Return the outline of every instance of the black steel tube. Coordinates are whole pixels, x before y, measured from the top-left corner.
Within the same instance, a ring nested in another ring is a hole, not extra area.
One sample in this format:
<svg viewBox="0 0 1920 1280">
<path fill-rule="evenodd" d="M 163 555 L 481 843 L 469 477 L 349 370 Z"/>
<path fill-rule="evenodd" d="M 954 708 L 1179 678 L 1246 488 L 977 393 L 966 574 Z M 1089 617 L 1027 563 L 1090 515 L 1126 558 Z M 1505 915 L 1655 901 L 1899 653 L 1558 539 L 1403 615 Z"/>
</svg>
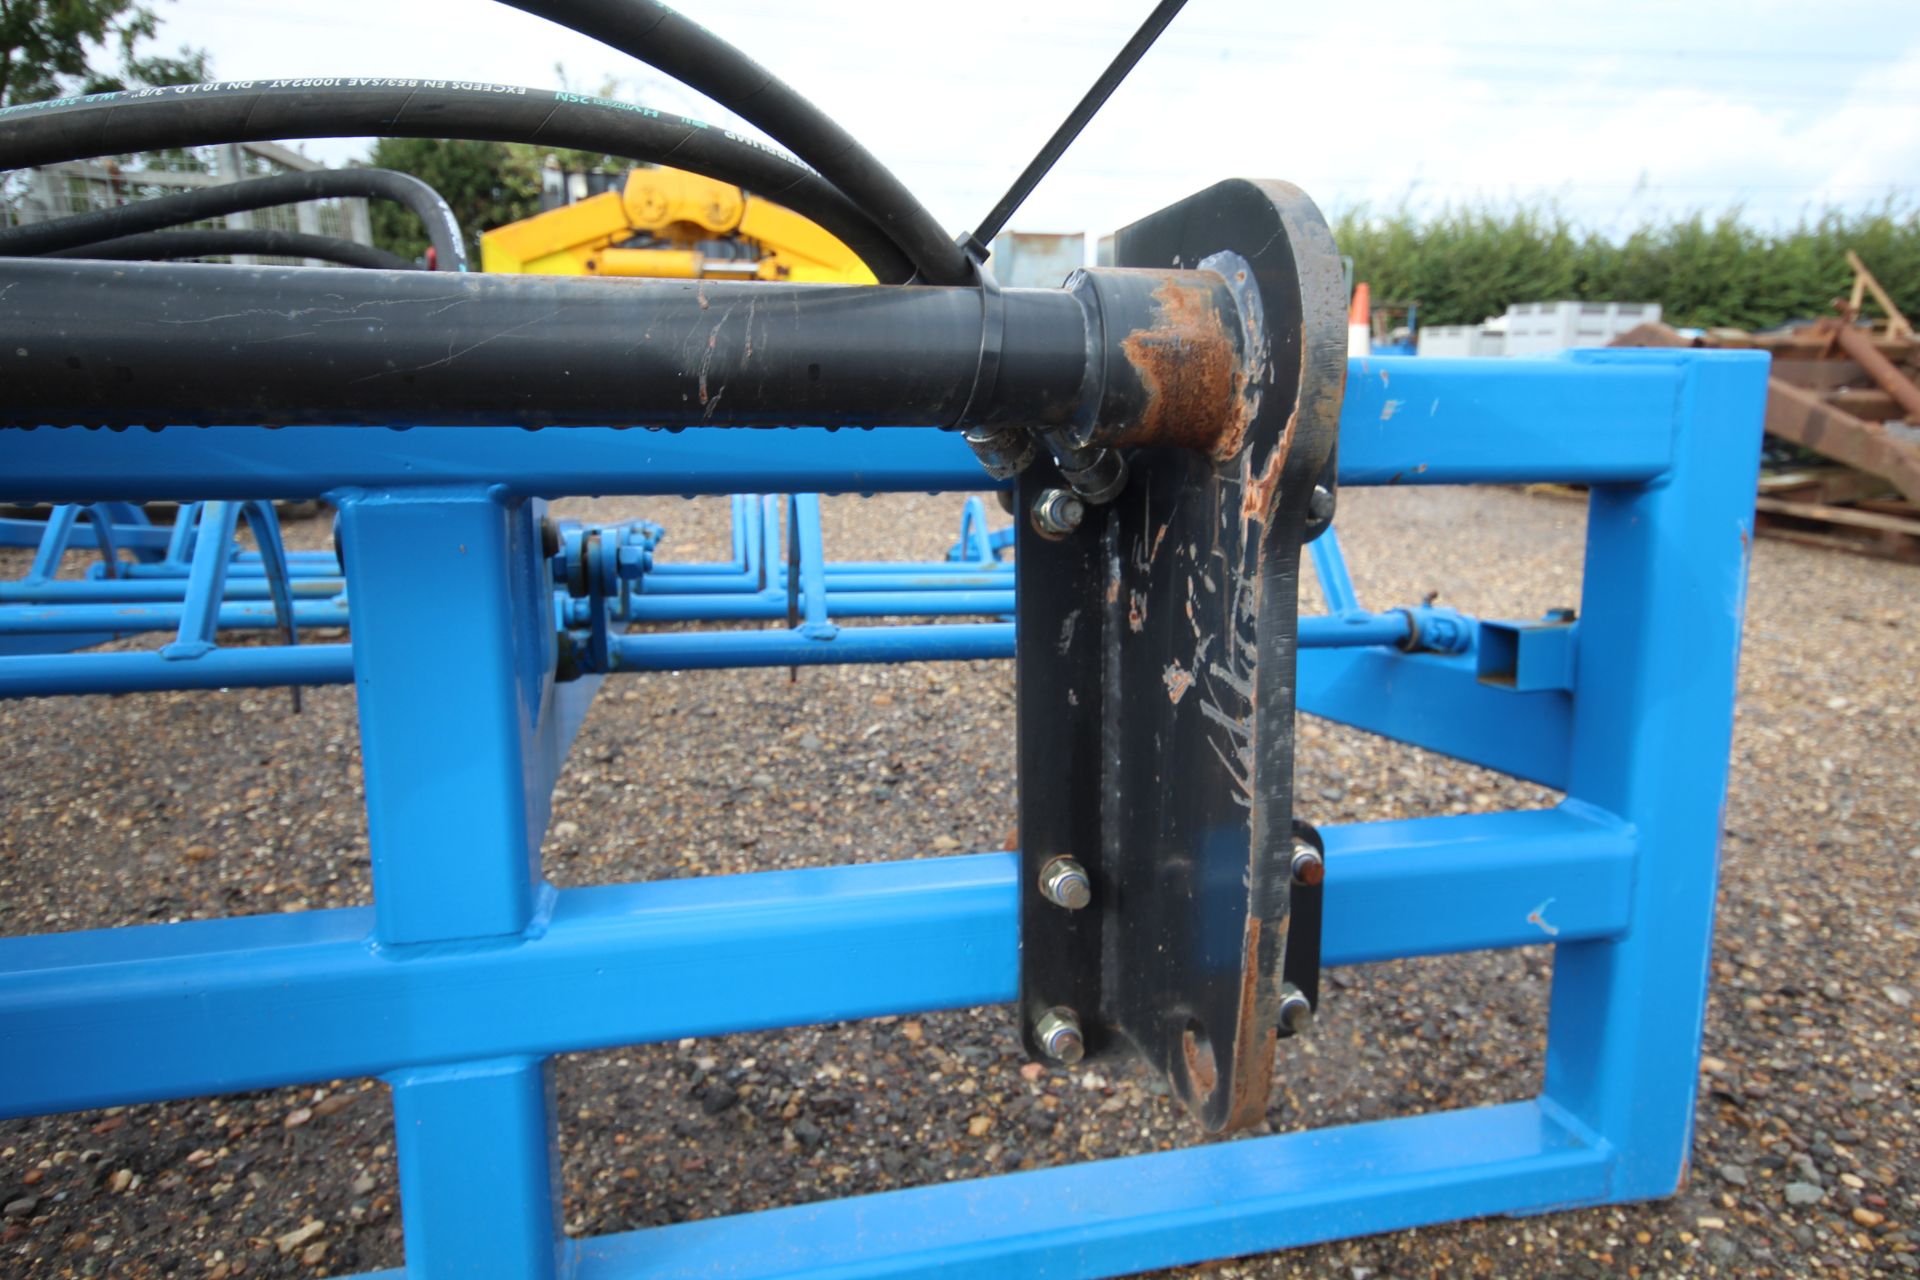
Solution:
<svg viewBox="0 0 1920 1280">
<path fill-rule="evenodd" d="M 158 264 L 106 264 L 59 258 L 0 259 L 0 347 L 6 354 L 0 423 L 16 425 L 308 424 L 746 426 L 952 426 L 967 405 L 981 353 L 978 291 L 951 286 L 881 287 L 680 281 L 645 284 L 562 277 Z M 1084 404 L 1097 405 L 1104 366 L 1120 354 L 1092 348 L 1086 304 L 1062 290 L 1006 290 L 1006 340 L 992 388 L 974 401 L 970 420 L 1026 426 L 1069 422 Z M 1094 368 L 1094 394 L 1082 385 Z"/>
<path fill-rule="evenodd" d="M 218 228 L 146 232 L 97 241 L 40 255 L 49 257 L 112 260 L 168 260 L 227 255 L 249 255 L 312 258 L 353 267 L 395 270 L 417 270 L 414 264 L 388 251 L 341 238 L 263 228 Z"/>
<path fill-rule="evenodd" d="M 464 270 L 468 267 L 464 234 L 445 199 L 431 186 L 411 175 L 383 169 L 349 169 L 297 172 L 239 181 L 13 227 L 0 227 L 0 256 L 45 254 L 227 215 L 314 200 L 354 197 L 387 199 L 405 205 L 421 219 L 442 270 Z"/>
<path fill-rule="evenodd" d="M 973 267 L 950 236 L 899 180 L 835 121 L 744 53 L 658 0 L 503 0 L 510 5 L 571 28 L 656 67 L 754 123 L 815 168 L 882 228 L 919 270 L 922 281 L 935 284 L 961 284 L 973 279 Z"/>
<path fill-rule="evenodd" d="M 675 166 L 740 185 L 818 223 L 859 255 L 882 281 L 906 281 L 914 269 L 889 237 L 827 180 L 776 150 L 699 122 L 639 106 L 570 93 L 470 82 L 342 77 L 311 79 L 242 81 L 125 91 L 0 108 L 0 170 L 106 155 L 243 141 L 325 137 L 415 137 L 513 141 L 602 153 Z"/>
</svg>

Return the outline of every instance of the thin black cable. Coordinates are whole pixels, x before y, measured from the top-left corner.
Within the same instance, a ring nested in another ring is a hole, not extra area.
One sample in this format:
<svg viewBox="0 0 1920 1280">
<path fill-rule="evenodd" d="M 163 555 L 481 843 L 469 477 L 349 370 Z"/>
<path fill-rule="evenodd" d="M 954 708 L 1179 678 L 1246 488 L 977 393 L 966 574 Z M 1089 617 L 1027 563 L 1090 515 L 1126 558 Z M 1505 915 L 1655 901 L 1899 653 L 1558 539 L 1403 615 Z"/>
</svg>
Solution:
<svg viewBox="0 0 1920 1280">
<path fill-rule="evenodd" d="M 949 235 L 898 178 L 836 122 L 737 48 L 657 0 L 502 0 L 509 5 L 582 33 L 667 73 L 761 128 L 815 169 L 873 220 L 915 265 L 923 282 L 956 285 L 972 281 L 971 265 Z"/>
<path fill-rule="evenodd" d="M 172 260 L 236 254 L 319 259 L 353 267 L 414 270 L 420 268 L 400 255 L 342 238 L 268 228 L 218 228 L 142 232 L 122 237 L 111 238 L 31 256 L 117 260 Z"/>
<path fill-rule="evenodd" d="M 965 242 L 971 251 L 982 253 L 1079 134 L 1183 7 L 1186 0 L 1161 0 L 1085 95 Z"/>
<path fill-rule="evenodd" d="M 668 164 L 741 186 L 807 217 L 844 242 L 884 282 L 905 281 L 914 269 L 890 238 L 823 177 L 771 147 L 670 113 L 571 93 L 489 84 L 441 83 L 405 79 L 325 78 L 276 81 L 244 81 L 119 92 L 0 108 L 0 170 L 106 155 L 246 141 L 320 137 L 393 136 L 523 142 Z"/>
<path fill-rule="evenodd" d="M 442 270 L 466 270 L 468 265 L 464 235 L 446 200 L 428 184 L 411 175 L 383 169 L 350 169 L 297 172 L 234 182 L 0 230 L 0 255 L 29 256 L 180 226 L 205 219 L 307 201 L 344 197 L 378 197 L 402 203 L 421 218 Z"/>
</svg>

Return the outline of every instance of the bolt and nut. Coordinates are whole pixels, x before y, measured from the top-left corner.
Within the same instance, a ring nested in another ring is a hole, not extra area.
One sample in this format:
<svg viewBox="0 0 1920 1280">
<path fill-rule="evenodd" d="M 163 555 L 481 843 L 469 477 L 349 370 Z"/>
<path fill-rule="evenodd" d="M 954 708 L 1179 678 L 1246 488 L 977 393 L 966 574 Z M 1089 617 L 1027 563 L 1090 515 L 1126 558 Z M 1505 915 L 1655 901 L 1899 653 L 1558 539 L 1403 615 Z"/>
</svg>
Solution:
<svg viewBox="0 0 1920 1280">
<path fill-rule="evenodd" d="M 1035 1039 L 1044 1053 L 1051 1058 L 1068 1065 L 1076 1064 L 1084 1057 L 1085 1045 L 1077 1015 L 1069 1008 L 1055 1007 L 1046 1011 L 1035 1023 Z"/>
<path fill-rule="evenodd" d="M 1298 884 L 1305 886 L 1315 886 L 1321 884 L 1324 878 L 1324 859 L 1319 850 L 1304 842 L 1296 842 L 1291 863 L 1292 878 Z"/>
<path fill-rule="evenodd" d="M 616 572 L 619 579 L 631 581 L 640 580 L 652 566 L 652 554 L 650 548 L 640 543 L 629 542 L 618 547 L 616 562 Z"/>
<path fill-rule="evenodd" d="M 1303 1034 L 1311 1024 L 1314 1010 L 1311 1003 L 1303 992 L 1290 984 L 1283 988 L 1279 1011 L 1279 1024 L 1290 1034 Z"/>
<path fill-rule="evenodd" d="M 1089 905 L 1091 900 L 1091 881 L 1084 867 L 1071 857 L 1054 857 L 1042 866 L 1039 879 L 1040 892 L 1047 901 L 1068 910 L 1079 910 Z"/>
<path fill-rule="evenodd" d="M 1050 488 L 1042 491 L 1036 498 L 1032 508 L 1032 521 L 1037 532 L 1048 538 L 1062 538 L 1078 529 L 1085 516 L 1085 506 L 1082 500 L 1069 489 Z"/>
</svg>

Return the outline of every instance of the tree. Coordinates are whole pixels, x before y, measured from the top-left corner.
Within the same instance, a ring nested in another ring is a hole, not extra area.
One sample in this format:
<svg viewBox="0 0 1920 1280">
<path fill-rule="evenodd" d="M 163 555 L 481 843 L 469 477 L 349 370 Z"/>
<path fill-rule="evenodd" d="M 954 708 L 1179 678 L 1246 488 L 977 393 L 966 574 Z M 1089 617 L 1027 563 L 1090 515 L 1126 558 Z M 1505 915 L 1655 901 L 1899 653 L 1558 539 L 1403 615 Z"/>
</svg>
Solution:
<svg viewBox="0 0 1920 1280">
<path fill-rule="evenodd" d="M 0 105 L 39 101 L 71 93 L 105 92 L 134 86 L 191 83 L 208 77 L 206 51 L 181 48 L 176 55 L 143 54 L 139 47 L 156 34 L 159 19 L 152 8 L 135 0 L 0 0 Z M 118 66 L 101 64 L 111 51 L 118 51 Z"/>
</svg>

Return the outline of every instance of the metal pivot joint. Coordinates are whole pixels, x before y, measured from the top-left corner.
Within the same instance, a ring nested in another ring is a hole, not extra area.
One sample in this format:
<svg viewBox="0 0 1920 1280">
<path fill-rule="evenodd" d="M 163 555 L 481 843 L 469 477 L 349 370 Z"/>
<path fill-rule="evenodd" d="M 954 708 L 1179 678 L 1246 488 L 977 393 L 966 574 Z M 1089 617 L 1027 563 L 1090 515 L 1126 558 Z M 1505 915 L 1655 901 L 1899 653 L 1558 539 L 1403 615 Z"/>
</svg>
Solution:
<svg viewBox="0 0 1920 1280">
<path fill-rule="evenodd" d="M 1041 433 L 1053 455 L 1021 476 L 1017 649 L 1022 905 L 1021 1000 L 1029 1051 L 1048 1058 L 1048 1017 L 1072 1009 L 1086 1059 L 1135 1053 L 1165 1075 L 1172 1091 L 1212 1132 L 1241 1128 L 1265 1116 L 1277 1040 L 1305 1027 L 1318 992 L 1318 876 L 1298 849 L 1291 796 L 1299 556 L 1310 525 L 1331 499 L 1331 457 L 1346 374 L 1340 264 L 1324 222 L 1303 193 L 1282 183 L 1224 182 L 1120 232 L 1117 270 L 1076 273 L 1067 288 L 1086 310 L 1091 371 L 1073 418 Z M 1125 461 L 1125 486 L 1074 524 L 1055 519 L 1064 489 L 1083 497 L 1089 459 Z M 1092 887 L 1085 909 L 1061 910 L 1054 877 L 1068 858 Z"/>
</svg>

